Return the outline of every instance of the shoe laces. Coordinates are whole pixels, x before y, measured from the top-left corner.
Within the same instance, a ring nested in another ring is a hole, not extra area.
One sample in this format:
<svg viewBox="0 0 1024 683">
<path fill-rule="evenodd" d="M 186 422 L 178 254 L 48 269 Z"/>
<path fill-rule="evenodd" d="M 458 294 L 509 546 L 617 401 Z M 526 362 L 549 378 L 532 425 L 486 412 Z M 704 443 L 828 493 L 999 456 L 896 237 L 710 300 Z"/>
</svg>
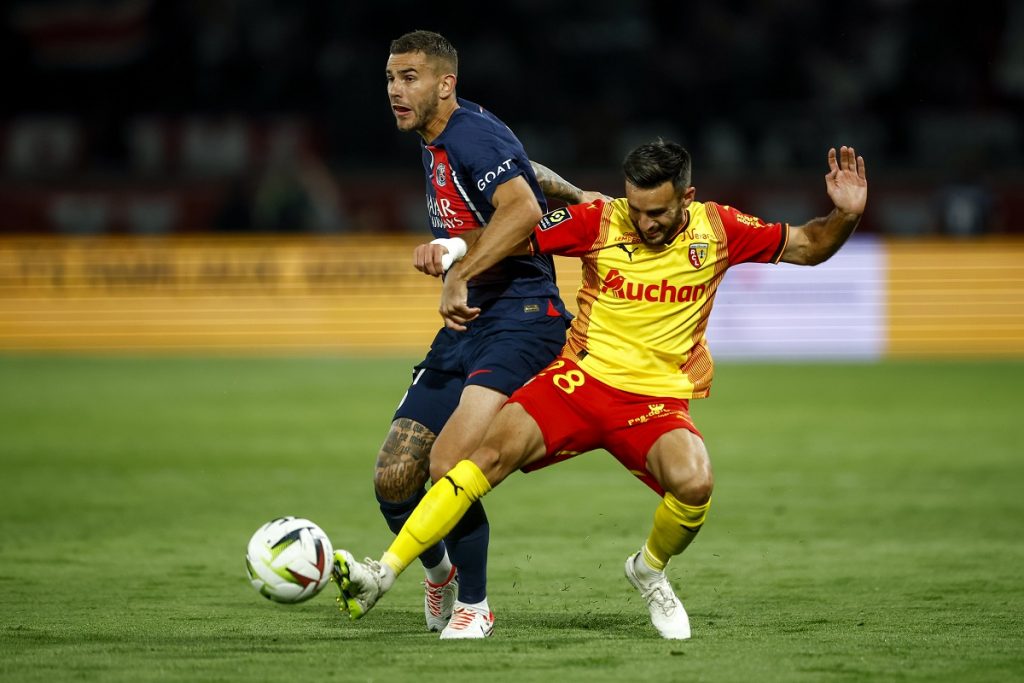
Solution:
<svg viewBox="0 0 1024 683">
<path fill-rule="evenodd" d="M 427 604 L 432 615 L 437 616 L 441 616 L 445 590 L 448 584 L 433 584 L 428 581 L 424 581 L 423 584 L 426 590 L 426 596 Z"/>
<path fill-rule="evenodd" d="M 428 608 L 433 616 L 439 616 L 442 614 L 444 597 L 456 574 L 456 570 L 453 566 L 446 580 L 436 584 L 426 579 L 422 583 L 426 591 L 426 597 Z"/>
<path fill-rule="evenodd" d="M 380 586 L 384 571 L 380 562 L 369 557 L 365 557 L 361 564 L 363 567 L 377 585 Z"/>
<path fill-rule="evenodd" d="M 665 579 L 660 579 L 642 591 L 643 598 L 650 604 L 656 605 L 662 612 L 666 616 L 672 616 L 676 609 L 677 605 L 677 598 Z"/>
<path fill-rule="evenodd" d="M 441 602 L 444 598 L 441 589 L 428 586 L 424 583 L 424 586 L 427 586 L 427 606 L 430 610 L 430 613 L 435 616 L 441 616 Z"/>
<path fill-rule="evenodd" d="M 459 630 L 463 630 L 469 627 L 473 622 L 476 616 L 482 613 L 472 609 L 463 607 L 456 607 L 449 623 L 449 628 Z"/>
</svg>

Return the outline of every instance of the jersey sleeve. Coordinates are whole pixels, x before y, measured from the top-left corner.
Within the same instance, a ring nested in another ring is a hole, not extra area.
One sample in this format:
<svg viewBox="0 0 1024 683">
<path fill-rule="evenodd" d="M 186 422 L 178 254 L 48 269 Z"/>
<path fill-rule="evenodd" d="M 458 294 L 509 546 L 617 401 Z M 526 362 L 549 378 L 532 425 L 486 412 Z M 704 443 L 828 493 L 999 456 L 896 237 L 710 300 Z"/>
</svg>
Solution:
<svg viewBox="0 0 1024 683">
<path fill-rule="evenodd" d="M 729 264 L 733 265 L 744 262 L 775 263 L 779 261 L 788 241 L 789 225 L 784 223 L 767 223 L 760 218 L 743 213 L 732 207 L 709 202 L 709 208 L 717 212 L 726 233 Z"/>
<path fill-rule="evenodd" d="M 603 201 L 599 200 L 588 204 L 571 205 L 553 210 L 544 215 L 531 236 L 531 247 L 534 252 L 567 256 L 580 256 L 601 247 L 601 227 L 606 205 Z"/>
<path fill-rule="evenodd" d="M 462 167 L 463 177 L 477 190 L 482 193 L 489 203 L 493 203 L 493 195 L 498 186 L 514 178 L 525 174 L 524 163 L 528 163 L 520 145 L 516 144 L 514 137 L 499 130 L 489 130 L 485 128 L 475 130 L 476 134 L 462 136 L 448 143 Z"/>
</svg>

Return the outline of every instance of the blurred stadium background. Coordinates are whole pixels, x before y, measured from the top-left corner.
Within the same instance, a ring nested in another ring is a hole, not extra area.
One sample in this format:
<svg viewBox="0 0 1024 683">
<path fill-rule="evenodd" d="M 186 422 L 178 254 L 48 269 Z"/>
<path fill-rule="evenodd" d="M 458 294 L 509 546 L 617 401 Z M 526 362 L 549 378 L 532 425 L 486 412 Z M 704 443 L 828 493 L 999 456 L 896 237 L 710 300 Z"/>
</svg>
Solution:
<svg viewBox="0 0 1024 683">
<path fill-rule="evenodd" d="M 418 354 L 436 329 L 436 285 L 412 271 L 407 256 L 426 231 L 416 138 L 395 132 L 381 77 L 389 40 L 410 28 L 434 28 L 448 35 L 461 51 L 460 95 L 487 105 L 514 128 L 533 157 L 587 187 L 620 195 L 619 163 L 626 150 L 657 135 L 677 140 L 694 152 L 697 196 L 729 203 L 771 220 L 802 221 L 828 208 L 821 180 L 828 146 L 851 143 L 867 158 L 871 187 L 869 207 L 855 243 L 825 267 L 793 277 L 785 268 L 736 272 L 726 281 L 709 337 L 721 358 L 1024 355 L 1024 4 L 1007 0 L 974 3 L 966 21 L 955 3 L 895 0 L 839 5 L 802 0 L 695 3 L 513 0 L 502 4 L 502 27 L 481 25 L 474 14 L 440 6 L 421 18 L 417 2 L 360 3 L 221 0 L 174 3 L 149 0 L 21 0 L 4 4 L 0 43 L 9 96 L 0 99 L 0 350 Z M 561 264 L 561 280 L 571 300 L 576 264 Z"/>
</svg>

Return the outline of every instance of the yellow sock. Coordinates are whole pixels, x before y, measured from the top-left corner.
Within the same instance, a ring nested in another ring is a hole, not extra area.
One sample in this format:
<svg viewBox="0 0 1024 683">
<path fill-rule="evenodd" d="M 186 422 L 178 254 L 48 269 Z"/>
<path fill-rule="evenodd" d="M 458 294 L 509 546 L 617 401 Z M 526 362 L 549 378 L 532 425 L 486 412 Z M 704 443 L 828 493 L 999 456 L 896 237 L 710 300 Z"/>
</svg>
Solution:
<svg viewBox="0 0 1024 683">
<path fill-rule="evenodd" d="M 414 510 L 394 541 L 382 557 L 382 562 L 390 567 L 398 575 L 425 550 L 446 536 L 474 502 L 491 490 L 490 484 L 478 466 L 469 460 L 462 460 L 440 480 L 432 486 Z"/>
<path fill-rule="evenodd" d="M 701 506 L 691 506 L 681 502 L 670 493 L 666 493 L 654 516 L 654 525 L 643 551 L 644 559 L 650 567 L 659 571 L 663 570 L 672 556 L 680 554 L 691 542 L 703 524 L 710 506 L 710 500 Z"/>
</svg>

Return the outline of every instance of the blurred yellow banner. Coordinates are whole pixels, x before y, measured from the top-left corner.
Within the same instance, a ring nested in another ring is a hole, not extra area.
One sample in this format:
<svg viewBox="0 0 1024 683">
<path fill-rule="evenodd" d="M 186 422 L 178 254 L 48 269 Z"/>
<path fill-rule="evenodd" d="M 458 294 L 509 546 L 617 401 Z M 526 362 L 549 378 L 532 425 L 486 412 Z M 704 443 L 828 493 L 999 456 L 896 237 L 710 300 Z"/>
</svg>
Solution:
<svg viewBox="0 0 1024 683">
<path fill-rule="evenodd" d="M 895 241 L 888 243 L 888 281 L 887 294 L 888 344 L 887 355 L 901 357 L 1024 356 L 1024 239 L 987 239 L 983 240 L 963 240 Z"/>
<path fill-rule="evenodd" d="M 5 239 L 0 242 L 0 349 L 15 351 L 58 350 L 207 352 L 221 350 L 270 353 L 290 351 L 384 353 L 424 352 L 441 322 L 437 309 L 440 281 L 417 272 L 412 266 L 412 251 L 418 238 L 356 238 L 192 237 L 188 238 L 95 238 Z"/>
<path fill-rule="evenodd" d="M 440 282 L 412 268 L 412 250 L 424 238 L 416 236 L 287 237 L 222 236 L 149 238 L 0 238 L 0 351 L 25 352 L 309 353 L 423 355 L 442 322 L 437 312 Z M 1024 356 L 1024 241 L 1019 240 L 883 242 L 881 248 L 884 300 L 875 321 L 883 336 L 882 355 L 903 357 Z M 580 273 L 578 260 L 555 258 L 563 297 L 572 311 Z M 778 333 L 755 329 L 761 323 L 752 318 L 743 333 L 751 348 L 735 355 L 758 358 L 757 344 Z M 813 317 L 791 328 L 802 333 L 834 323 Z M 863 277 L 863 271 L 840 269 L 843 278 Z M 720 347 L 726 357 L 729 339 L 721 339 Z"/>
</svg>

